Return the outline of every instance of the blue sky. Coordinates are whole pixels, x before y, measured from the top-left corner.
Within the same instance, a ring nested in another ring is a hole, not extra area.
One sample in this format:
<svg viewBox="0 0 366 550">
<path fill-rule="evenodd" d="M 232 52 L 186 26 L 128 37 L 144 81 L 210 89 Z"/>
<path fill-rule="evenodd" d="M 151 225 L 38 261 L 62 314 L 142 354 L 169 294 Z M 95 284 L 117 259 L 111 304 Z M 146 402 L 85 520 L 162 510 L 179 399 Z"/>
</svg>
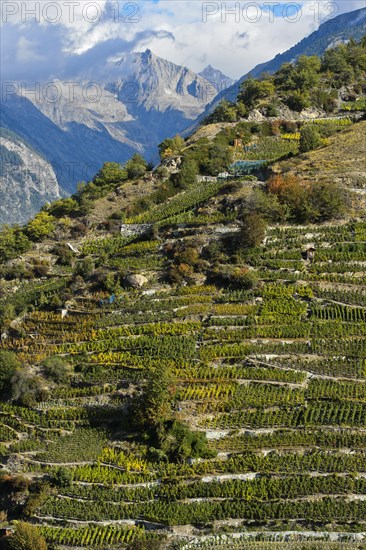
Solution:
<svg viewBox="0 0 366 550">
<path fill-rule="evenodd" d="M 185 65 L 198 72 L 210 64 L 233 78 L 238 78 L 259 63 L 271 59 L 274 55 L 287 49 L 317 28 L 322 21 L 341 13 L 366 6 L 365 0 L 353 0 L 282 2 L 202 2 L 198 0 L 147 0 L 143 1 L 97 0 L 1 0 L 2 48 L 1 68 L 3 80 L 16 80 L 34 82 L 54 77 L 62 78 L 78 71 L 86 63 L 103 63 L 108 56 L 121 55 L 129 51 L 142 51 L 149 48 L 158 55 L 181 65 Z"/>
</svg>

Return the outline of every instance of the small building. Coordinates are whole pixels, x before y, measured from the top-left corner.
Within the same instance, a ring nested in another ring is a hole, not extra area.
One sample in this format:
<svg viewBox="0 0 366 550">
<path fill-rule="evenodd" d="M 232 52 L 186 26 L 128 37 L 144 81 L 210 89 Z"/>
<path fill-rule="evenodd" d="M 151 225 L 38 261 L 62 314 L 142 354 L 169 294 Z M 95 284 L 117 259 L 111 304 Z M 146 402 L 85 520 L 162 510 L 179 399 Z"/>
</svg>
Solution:
<svg viewBox="0 0 366 550">
<path fill-rule="evenodd" d="M 240 138 L 235 138 L 234 141 L 234 148 L 239 149 L 237 148 L 242 148 L 243 146 L 243 140 Z"/>
</svg>

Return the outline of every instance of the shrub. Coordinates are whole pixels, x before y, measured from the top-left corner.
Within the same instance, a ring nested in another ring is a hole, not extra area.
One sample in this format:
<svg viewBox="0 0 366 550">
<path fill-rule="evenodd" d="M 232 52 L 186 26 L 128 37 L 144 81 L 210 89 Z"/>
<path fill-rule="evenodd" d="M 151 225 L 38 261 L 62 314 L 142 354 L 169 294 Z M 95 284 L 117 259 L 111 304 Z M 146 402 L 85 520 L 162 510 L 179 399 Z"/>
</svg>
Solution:
<svg viewBox="0 0 366 550">
<path fill-rule="evenodd" d="M 267 224 L 265 220 L 262 217 L 255 213 L 251 213 L 246 216 L 243 221 L 240 233 L 240 245 L 245 248 L 249 248 L 259 246 L 262 242 L 265 236 Z"/>
<path fill-rule="evenodd" d="M 10 259 L 15 258 L 21 254 L 27 251 L 31 247 L 29 240 L 22 230 L 18 226 L 12 227 L 4 225 L 0 233 L 0 261 L 4 262 Z"/>
<path fill-rule="evenodd" d="M 54 294 L 50 299 L 48 305 L 50 309 L 50 310 L 54 311 L 61 308 L 63 304 L 63 300 L 62 299 L 58 294 Z"/>
<path fill-rule="evenodd" d="M 26 232 L 29 238 L 34 241 L 40 241 L 49 236 L 55 229 L 55 218 L 47 212 L 43 212 L 41 211 L 27 224 L 26 228 Z"/>
<path fill-rule="evenodd" d="M 127 175 L 129 179 L 134 179 L 139 178 L 143 176 L 147 170 L 148 166 L 144 158 L 140 154 L 136 154 L 126 163 L 125 168 L 127 171 Z"/>
<path fill-rule="evenodd" d="M 301 153 L 307 152 L 311 150 L 315 149 L 320 146 L 322 142 L 320 134 L 318 130 L 315 126 L 310 125 L 306 125 L 301 128 L 300 133 L 300 144 L 299 149 Z"/>
<path fill-rule="evenodd" d="M 66 488 L 70 486 L 73 480 L 73 473 L 72 469 L 63 467 L 59 467 L 55 472 L 53 478 L 53 483 L 58 487 L 62 488 Z"/>
<path fill-rule="evenodd" d="M 193 160 L 185 159 L 182 164 L 179 173 L 176 174 L 174 178 L 174 182 L 178 187 L 183 189 L 191 185 L 194 185 L 197 181 L 197 177 L 198 171 L 196 163 Z"/>
<path fill-rule="evenodd" d="M 30 274 L 29 270 L 23 262 L 19 263 L 16 263 L 3 268 L 1 271 L 1 276 L 9 280 L 26 278 L 34 274 L 32 273 Z"/>
<path fill-rule="evenodd" d="M 52 252 L 56 255 L 58 256 L 57 262 L 59 265 L 66 266 L 72 266 L 74 262 L 75 255 L 67 245 L 66 243 L 57 243 L 55 247 L 53 248 Z"/>
<path fill-rule="evenodd" d="M 38 278 L 42 277 L 46 277 L 48 275 L 50 267 L 49 262 L 46 260 L 37 259 L 33 260 L 33 264 L 31 269 L 33 273 L 33 276 Z"/>
<path fill-rule="evenodd" d="M 190 282 L 191 279 L 194 273 L 193 267 L 185 263 L 181 263 L 177 265 L 176 264 L 172 265 L 168 270 L 167 275 L 169 280 L 172 284 L 176 284 L 180 285 L 184 282 Z"/>
<path fill-rule="evenodd" d="M 0 350 L 0 394 L 4 393 L 9 391 L 10 387 L 10 383 L 15 373 L 20 367 L 21 365 L 15 353 L 8 351 Z"/>
<path fill-rule="evenodd" d="M 93 182 L 98 186 L 110 186 L 121 182 L 122 181 L 127 179 L 127 170 L 121 165 L 117 163 L 113 162 L 106 162 L 94 178 Z"/>
<path fill-rule="evenodd" d="M 291 109 L 295 111 L 300 112 L 304 109 L 309 107 L 310 105 L 308 94 L 305 93 L 298 90 L 295 90 L 286 96 L 285 101 L 286 105 Z"/>
<path fill-rule="evenodd" d="M 34 406 L 37 401 L 44 401 L 47 397 L 47 393 L 44 389 L 43 382 L 41 378 L 32 374 L 29 369 L 23 368 L 15 371 L 15 372 L 11 380 L 11 393 L 12 399 L 24 406 Z"/>
<path fill-rule="evenodd" d="M 278 111 L 276 105 L 272 103 L 271 103 L 266 106 L 266 111 L 265 113 L 267 117 L 277 117 L 278 115 Z"/>
<path fill-rule="evenodd" d="M 47 546 L 46 542 L 44 538 L 40 533 L 37 527 L 25 522 L 19 522 L 16 527 L 14 534 L 10 538 L 9 542 L 10 550 L 47 550 Z"/>
<path fill-rule="evenodd" d="M 89 255 L 76 265 L 75 271 L 75 275 L 79 275 L 80 276 L 84 279 L 89 278 L 92 274 L 95 268 L 95 264 L 93 260 Z"/>
<path fill-rule="evenodd" d="M 53 356 L 46 359 L 43 363 L 44 369 L 46 376 L 50 378 L 55 382 L 59 384 L 64 384 L 68 382 L 71 373 L 71 369 L 69 363 L 63 357 L 57 356 Z"/>
</svg>

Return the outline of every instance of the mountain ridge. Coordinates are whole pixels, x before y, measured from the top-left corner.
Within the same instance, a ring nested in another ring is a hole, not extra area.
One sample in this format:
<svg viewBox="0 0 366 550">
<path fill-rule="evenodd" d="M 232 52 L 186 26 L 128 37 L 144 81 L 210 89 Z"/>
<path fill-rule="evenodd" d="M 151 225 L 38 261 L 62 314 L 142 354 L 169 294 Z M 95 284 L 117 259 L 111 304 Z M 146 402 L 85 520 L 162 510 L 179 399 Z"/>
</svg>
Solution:
<svg viewBox="0 0 366 550">
<path fill-rule="evenodd" d="M 266 72 L 271 74 L 278 70 L 284 62 L 291 62 L 296 59 L 299 55 L 320 55 L 325 52 L 328 47 L 332 46 L 332 42 L 336 40 L 346 41 L 350 38 L 359 39 L 364 34 L 366 27 L 366 7 L 339 15 L 321 24 L 318 29 L 306 37 L 282 54 L 278 54 L 272 59 L 266 62 L 259 64 L 245 74 L 231 86 L 219 93 L 214 100 L 197 119 L 194 124 L 190 126 L 184 131 L 183 135 L 187 136 L 218 104 L 221 100 L 235 101 L 239 93 L 241 84 L 249 77 L 257 77 Z"/>
<path fill-rule="evenodd" d="M 157 145 L 167 136 L 173 136 L 183 130 L 189 121 L 193 121 L 216 94 L 216 90 L 209 82 L 186 67 L 182 67 L 161 58 L 147 50 L 141 53 L 133 53 L 96 70 L 97 86 L 93 85 L 90 72 L 80 73 L 80 79 L 75 82 L 54 80 L 36 94 L 21 93 L 9 95 L 2 103 L 0 126 L 13 131 L 34 146 L 49 163 L 57 175 L 59 184 L 64 193 L 70 194 L 75 191 L 77 182 L 90 179 L 101 167 L 106 158 L 123 164 L 136 152 L 144 154 L 149 160 L 158 161 Z M 24 221 L 37 212 L 31 207 L 28 212 L 24 212 L 14 218 L 14 222 Z M 54 88 L 55 98 L 46 96 L 47 90 Z M 0 222 L 4 220 L 0 214 Z"/>
</svg>

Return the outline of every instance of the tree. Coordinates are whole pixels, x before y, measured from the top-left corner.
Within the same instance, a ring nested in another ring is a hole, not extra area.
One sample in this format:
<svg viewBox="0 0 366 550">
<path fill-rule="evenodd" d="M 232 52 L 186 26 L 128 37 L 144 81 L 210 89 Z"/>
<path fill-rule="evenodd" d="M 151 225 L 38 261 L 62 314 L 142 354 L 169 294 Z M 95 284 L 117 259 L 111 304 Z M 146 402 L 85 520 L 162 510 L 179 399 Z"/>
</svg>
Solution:
<svg viewBox="0 0 366 550">
<path fill-rule="evenodd" d="M 167 158 L 174 155 L 179 155 L 182 151 L 184 147 L 185 143 L 183 138 L 177 135 L 173 138 L 166 138 L 159 146 L 159 154 L 162 159 Z"/>
<path fill-rule="evenodd" d="M 0 353 L 0 394 L 4 393 L 8 393 L 10 389 L 10 383 L 17 369 L 21 368 L 21 365 L 15 353 L 13 352 L 1 350 Z"/>
<path fill-rule="evenodd" d="M 285 62 L 280 68 L 274 75 L 274 82 L 277 89 L 284 90 L 290 90 L 295 88 L 294 78 L 295 69 L 294 65 L 289 62 Z"/>
<path fill-rule="evenodd" d="M 214 176 L 218 174 L 223 171 L 226 171 L 232 162 L 232 153 L 230 148 L 226 145 L 218 142 L 214 142 L 208 149 L 206 158 L 199 159 L 199 166 L 203 173 Z"/>
<path fill-rule="evenodd" d="M 326 182 L 320 182 L 312 184 L 309 195 L 310 209 L 309 214 L 311 221 L 317 222 L 321 222 L 336 218 L 340 218 L 345 212 L 350 202 L 347 191 L 339 185 L 333 184 Z"/>
<path fill-rule="evenodd" d="M 43 381 L 40 377 L 32 374 L 30 370 L 26 368 L 22 368 L 15 371 L 15 372 L 11 380 L 11 393 L 12 399 L 24 406 L 31 406 L 35 405 L 37 401 L 44 401 L 47 397 L 47 393 L 44 389 Z"/>
<path fill-rule="evenodd" d="M 204 119 L 203 124 L 210 124 L 220 122 L 236 122 L 238 116 L 236 106 L 226 100 L 222 100 L 213 112 L 209 116 Z"/>
<path fill-rule="evenodd" d="M 256 187 L 240 202 L 238 212 L 241 220 L 250 214 L 255 213 L 267 221 L 274 222 L 285 222 L 287 215 L 287 210 L 285 206 L 279 202 L 278 198 L 275 194 L 267 193 Z"/>
<path fill-rule="evenodd" d="M 318 56 L 311 56 L 301 55 L 298 59 L 295 66 L 295 73 L 293 78 L 296 88 L 302 91 L 309 90 L 317 86 L 320 79 L 320 75 L 321 61 Z"/>
<path fill-rule="evenodd" d="M 300 131 L 300 144 L 299 149 L 301 153 L 307 152 L 316 148 L 320 146 L 322 142 L 321 136 L 317 128 L 313 125 L 304 125 Z"/>
<path fill-rule="evenodd" d="M 46 376 L 52 379 L 55 383 L 62 384 L 67 383 L 70 377 L 71 373 L 71 369 L 70 365 L 66 359 L 62 357 L 58 356 L 52 356 L 44 360 L 43 364 L 45 371 Z"/>
<path fill-rule="evenodd" d="M 262 217 L 255 213 L 251 213 L 244 218 L 240 232 L 240 241 L 241 245 L 245 248 L 249 248 L 259 246 L 262 242 L 265 236 L 267 224 L 265 220 Z"/>
<path fill-rule="evenodd" d="M 142 394 L 137 401 L 134 411 L 134 419 L 137 423 L 150 429 L 158 430 L 165 422 L 171 418 L 172 412 L 172 400 L 175 392 L 174 383 L 174 379 L 170 370 L 166 365 L 163 364 L 157 367 L 149 369 L 144 390 Z"/>
<path fill-rule="evenodd" d="M 129 179 L 136 179 L 142 177 L 146 173 L 148 165 L 144 158 L 140 155 L 136 153 L 130 160 L 126 163 L 125 168 L 127 171 L 127 175 Z"/>
<path fill-rule="evenodd" d="M 230 273 L 230 280 L 233 285 L 243 289 L 250 289 L 255 288 L 258 284 L 258 278 L 255 271 L 249 269 L 245 267 L 237 267 Z"/>
<path fill-rule="evenodd" d="M 188 159 L 185 159 L 182 164 L 181 168 L 179 172 L 175 177 L 175 184 L 180 188 L 185 188 L 196 183 L 197 181 L 197 177 L 198 171 L 196 163 L 192 160 Z"/>
<path fill-rule="evenodd" d="M 52 252 L 58 256 L 57 262 L 59 265 L 68 266 L 72 266 L 74 262 L 75 258 L 75 254 L 69 247 L 66 243 L 57 243 L 53 249 Z"/>
<path fill-rule="evenodd" d="M 5 224 L 0 231 L 0 261 L 3 262 L 16 257 L 25 252 L 30 248 L 30 244 L 29 240 L 20 227 L 17 226 L 11 227 Z"/>
<path fill-rule="evenodd" d="M 308 184 L 295 175 L 291 174 L 286 174 L 285 176 L 277 175 L 270 178 L 267 188 L 270 194 L 275 194 L 278 198 L 279 202 L 288 207 L 288 216 L 291 221 L 295 221 L 300 223 L 308 221 L 308 209 L 309 205 L 308 200 Z"/>
<path fill-rule="evenodd" d="M 52 233 L 55 229 L 55 218 L 47 212 L 43 212 L 41 211 L 27 224 L 26 228 L 26 232 L 29 238 L 33 241 L 41 241 Z"/>
<path fill-rule="evenodd" d="M 309 94 L 305 91 L 303 92 L 299 90 L 294 90 L 285 97 L 285 102 L 287 106 L 291 109 L 295 111 L 300 112 L 304 109 L 308 108 L 310 105 Z"/>
<path fill-rule="evenodd" d="M 67 197 L 69 198 L 60 199 L 56 201 L 49 206 L 47 208 L 48 213 L 57 217 L 68 216 L 72 215 L 77 213 L 79 209 L 79 205 L 77 201 L 71 197 Z"/>
<path fill-rule="evenodd" d="M 97 185 L 101 186 L 117 184 L 127 179 L 127 169 L 120 164 L 113 162 L 106 162 L 94 178 L 93 182 Z"/>
<path fill-rule="evenodd" d="M 183 462 L 189 458 L 196 457 L 213 457 L 217 453 L 208 451 L 206 433 L 191 431 L 187 425 L 177 420 L 174 420 L 167 426 L 165 430 L 160 432 L 159 437 L 159 443 L 162 451 L 168 456 L 170 460 Z"/>
<path fill-rule="evenodd" d="M 73 470 L 69 468 L 61 467 L 59 467 L 55 472 L 53 477 L 53 481 L 56 486 L 62 488 L 66 488 L 70 486 L 73 480 Z"/>
<path fill-rule="evenodd" d="M 0 305 L 0 326 L 4 326 L 4 327 L 8 326 L 11 321 L 15 318 L 17 313 L 16 312 L 14 305 L 10 303 L 8 303 L 4 305 Z"/>
<path fill-rule="evenodd" d="M 40 533 L 37 527 L 28 523 L 24 522 L 19 522 L 16 527 L 14 534 L 10 537 L 9 541 L 9 545 L 11 550 L 47 550 L 47 544 L 44 538 Z"/>
<path fill-rule="evenodd" d="M 241 86 L 241 90 L 238 97 L 238 100 L 243 103 L 250 108 L 254 107 L 259 100 L 273 96 L 275 92 L 275 88 L 274 83 L 270 80 L 259 80 L 248 78 Z"/>
<path fill-rule="evenodd" d="M 91 256 L 87 256 L 81 261 L 76 265 L 75 271 L 75 275 L 79 275 L 84 279 L 85 279 L 89 278 L 92 274 L 95 268 L 95 264 L 93 259 Z"/>
</svg>

